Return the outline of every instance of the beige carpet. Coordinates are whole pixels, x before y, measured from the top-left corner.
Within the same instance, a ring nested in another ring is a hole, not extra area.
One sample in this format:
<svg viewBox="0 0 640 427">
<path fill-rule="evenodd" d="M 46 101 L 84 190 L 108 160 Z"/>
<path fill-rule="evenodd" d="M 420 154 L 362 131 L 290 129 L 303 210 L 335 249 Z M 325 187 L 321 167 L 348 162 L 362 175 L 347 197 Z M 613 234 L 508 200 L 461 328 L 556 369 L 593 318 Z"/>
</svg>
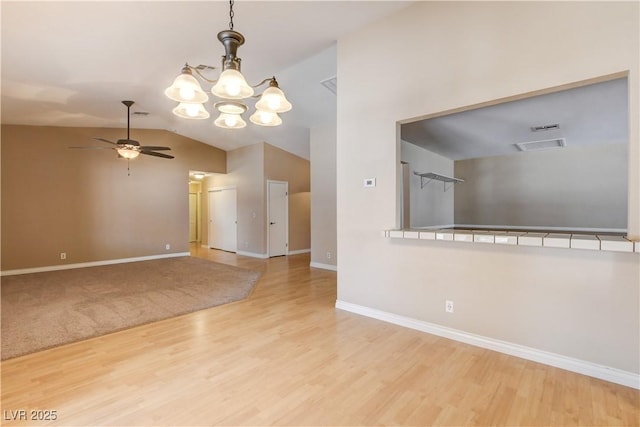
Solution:
<svg viewBox="0 0 640 427">
<path fill-rule="evenodd" d="M 157 260 L 3 277 L 1 281 L 1 356 L 2 360 L 60 345 L 207 308 L 243 299 L 247 297 L 260 276 L 258 272 L 191 257 L 177 257 Z"/>
</svg>

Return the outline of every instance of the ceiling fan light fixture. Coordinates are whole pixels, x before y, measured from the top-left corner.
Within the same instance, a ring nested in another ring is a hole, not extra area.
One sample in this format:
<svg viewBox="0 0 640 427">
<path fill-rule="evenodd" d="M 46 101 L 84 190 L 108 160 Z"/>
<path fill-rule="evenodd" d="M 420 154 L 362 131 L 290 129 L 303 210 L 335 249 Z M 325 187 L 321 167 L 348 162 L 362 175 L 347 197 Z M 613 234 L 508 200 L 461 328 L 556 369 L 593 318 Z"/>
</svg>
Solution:
<svg viewBox="0 0 640 427">
<path fill-rule="evenodd" d="M 233 114 L 221 113 L 214 123 L 216 126 L 227 129 L 238 129 L 246 127 L 246 123 L 239 114 Z"/>
<path fill-rule="evenodd" d="M 122 148 L 118 148 L 117 150 L 118 154 L 124 158 L 129 159 L 135 159 L 141 153 L 137 150 L 132 148 L 124 147 Z"/>
<path fill-rule="evenodd" d="M 275 113 L 281 113 L 289 111 L 292 109 L 292 105 L 286 98 L 283 92 L 279 87 L 274 76 L 270 82 L 270 86 L 263 92 L 260 99 L 256 104 L 256 109 L 258 110 L 267 111 Z"/>
<path fill-rule="evenodd" d="M 191 69 L 186 65 L 182 70 L 182 72 L 174 81 L 172 85 L 165 90 L 165 95 L 169 98 L 177 102 L 194 103 L 203 103 L 208 101 L 209 97 L 202 89 L 197 79 L 193 77 Z"/>
<path fill-rule="evenodd" d="M 258 110 L 250 117 L 250 121 L 255 124 L 262 126 L 267 126 L 271 127 L 276 126 L 282 124 L 282 119 L 278 115 L 278 114 L 270 111 Z"/>
<path fill-rule="evenodd" d="M 176 107 L 172 110 L 174 114 L 180 117 L 190 119 L 206 119 L 210 117 L 209 112 L 205 109 L 203 104 L 197 103 L 188 103 L 182 102 Z"/>
<path fill-rule="evenodd" d="M 141 154 L 168 159 L 172 159 L 175 157 L 158 151 L 169 151 L 171 147 L 159 146 L 153 146 L 149 145 L 141 146 L 139 142 L 130 138 L 130 117 L 131 115 L 130 108 L 134 103 L 134 101 L 128 100 L 123 100 L 122 102 L 127 108 L 127 139 L 119 139 L 115 142 L 101 137 L 94 137 L 93 139 L 110 144 L 110 147 L 68 147 L 71 148 L 84 148 L 107 149 L 111 149 L 117 152 L 119 157 L 125 158 L 129 160 L 137 158 Z"/>
</svg>

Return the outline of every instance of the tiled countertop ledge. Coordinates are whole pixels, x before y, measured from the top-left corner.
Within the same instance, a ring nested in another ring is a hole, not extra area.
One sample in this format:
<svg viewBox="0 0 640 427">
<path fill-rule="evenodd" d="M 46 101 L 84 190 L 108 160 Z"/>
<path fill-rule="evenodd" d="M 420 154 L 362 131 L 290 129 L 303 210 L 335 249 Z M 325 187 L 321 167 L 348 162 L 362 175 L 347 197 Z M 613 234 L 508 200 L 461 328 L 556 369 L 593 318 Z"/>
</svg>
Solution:
<svg viewBox="0 0 640 427">
<path fill-rule="evenodd" d="M 549 247 L 572 249 L 594 250 L 598 251 L 631 252 L 640 253 L 640 242 L 633 242 L 621 236 L 597 234 L 580 234 L 502 231 L 470 230 L 444 229 L 440 230 L 385 230 L 384 235 L 389 238 L 431 240 L 436 240 L 491 244 Z"/>
</svg>

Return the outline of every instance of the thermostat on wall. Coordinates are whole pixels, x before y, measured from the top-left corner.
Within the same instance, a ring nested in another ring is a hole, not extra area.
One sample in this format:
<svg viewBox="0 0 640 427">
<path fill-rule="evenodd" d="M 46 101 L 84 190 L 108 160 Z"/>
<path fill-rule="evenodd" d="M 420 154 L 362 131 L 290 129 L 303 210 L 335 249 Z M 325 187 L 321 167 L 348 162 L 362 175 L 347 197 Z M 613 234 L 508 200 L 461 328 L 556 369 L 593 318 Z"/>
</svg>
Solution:
<svg viewBox="0 0 640 427">
<path fill-rule="evenodd" d="M 376 179 L 374 178 L 367 178 L 365 179 L 364 180 L 364 187 L 375 187 L 376 185 Z"/>
</svg>

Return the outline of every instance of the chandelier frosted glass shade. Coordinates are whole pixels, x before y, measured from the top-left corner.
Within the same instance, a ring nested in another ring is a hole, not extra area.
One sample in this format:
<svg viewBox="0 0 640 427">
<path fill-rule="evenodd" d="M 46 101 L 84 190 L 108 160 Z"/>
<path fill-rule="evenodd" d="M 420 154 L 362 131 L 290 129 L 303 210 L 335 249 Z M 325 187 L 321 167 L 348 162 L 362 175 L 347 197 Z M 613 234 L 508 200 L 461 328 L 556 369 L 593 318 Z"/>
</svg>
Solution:
<svg viewBox="0 0 640 427">
<path fill-rule="evenodd" d="M 274 113 L 281 113 L 289 111 L 292 109 L 292 105 L 286 98 L 283 91 L 276 86 L 269 86 L 263 93 L 260 99 L 255 106 L 257 110 L 266 111 Z"/>
<path fill-rule="evenodd" d="M 254 95 L 254 89 L 248 85 L 243 75 L 238 70 L 232 69 L 226 69 L 221 74 L 215 85 L 211 89 L 212 93 L 218 97 L 225 99 L 242 99 L 250 97 Z"/>
<path fill-rule="evenodd" d="M 254 114 L 250 116 L 250 121 L 255 124 L 262 126 L 277 126 L 282 124 L 282 120 L 277 113 L 271 112 L 269 111 L 257 110 Z"/>
<path fill-rule="evenodd" d="M 165 90 L 165 95 L 169 98 L 177 102 L 194 103 L 203 103 L 208 101 L 209 97 L 202 89 L 196 78 L 192 75 L 190 70 L 187 68 L 175 79 L 172 85 Z"/>
<path fill-rule="evenodd" d="M 120 148 L 118 149 L 117 150 L 118 154 L 124 158 L 129 159 L 134 159 L 139 156 L 139 151 L 135 150 L 136 149 L 124 148 Z"/>
<path fill-rule="evenodd" d="M 233 114 L 237 115 L 242 114 L 247 111 L 247 106 L 241 102 L 235 101 L 221 101 L 214 104 L 214 108 L 221 113 Z"/>
<path fill-rule="evenodd" d="M 210 117 L 209 112 L 204 108 L 203 104 L 197 103 L 186 103 L 182 102 L 176 107 L 172 110 L 174 114 L 180 117 L 190 119 L 206 119 Z"/>
<path fill-rule="evenodd" d="M 246 127 L 246 123 L 239 114 L 233 114 L 221 113 L 217 119 L 215 120 L 214 124 L 219 127 L 229 129 L 238 129 Z"/>
</svg>

